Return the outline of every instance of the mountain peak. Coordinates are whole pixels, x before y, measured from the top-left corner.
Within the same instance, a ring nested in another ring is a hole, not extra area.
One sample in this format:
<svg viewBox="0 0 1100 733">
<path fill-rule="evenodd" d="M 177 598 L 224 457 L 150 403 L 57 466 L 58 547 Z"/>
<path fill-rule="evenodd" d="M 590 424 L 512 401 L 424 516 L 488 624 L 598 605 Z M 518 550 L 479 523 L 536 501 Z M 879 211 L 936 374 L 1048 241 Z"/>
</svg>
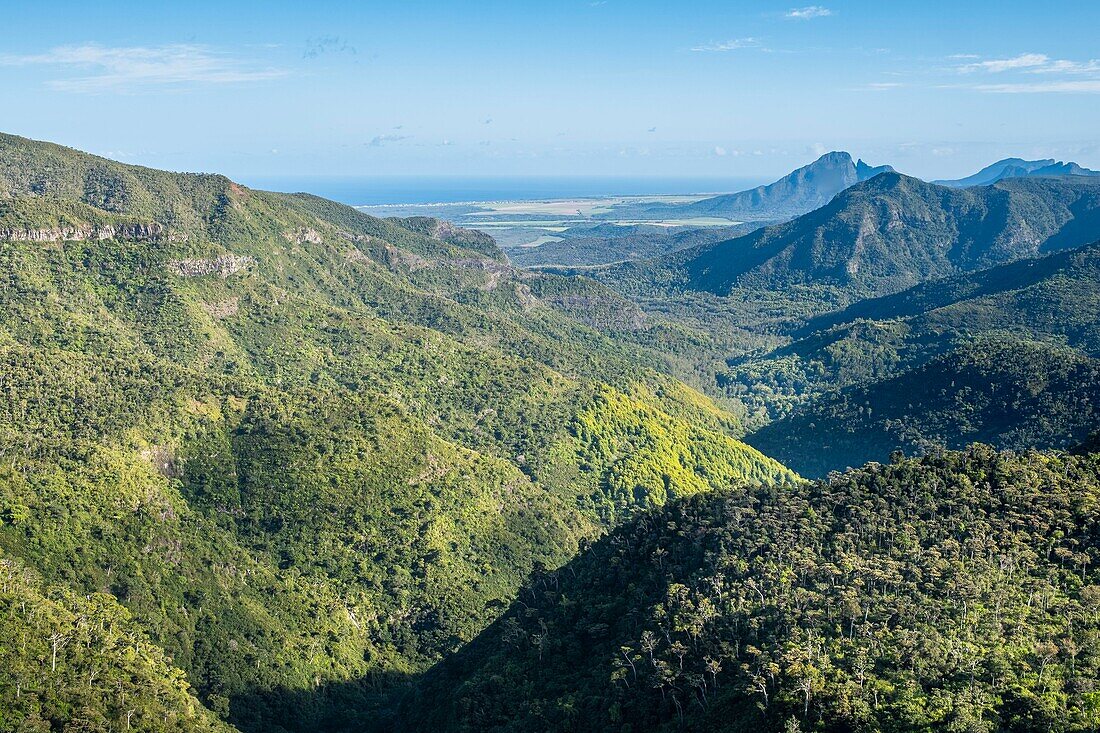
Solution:
<svg viewBox="0 0 1100 733">
<path fill-rule="evenodd" d="M 825 205 L 840 192 L 857 183 L 893 169 L 889 166 L 872 167 L 860 160 L 858 165 L 847 151 L 832 151 L 822 155 L 814 161 L 795 170 L 771 184 L 740 192 L 705 199 L 684 207 L 683 212 L 694 215 L 717 216 L 743 221 L 752 220 L 793 218 Z"/>
<path fill-rule="evenodd" d="M 832 151 L 822 155 L 807 167 L 811 167 L 819 165 L 854 165 L 852 157 L 847 151 Z"/>
</svg>

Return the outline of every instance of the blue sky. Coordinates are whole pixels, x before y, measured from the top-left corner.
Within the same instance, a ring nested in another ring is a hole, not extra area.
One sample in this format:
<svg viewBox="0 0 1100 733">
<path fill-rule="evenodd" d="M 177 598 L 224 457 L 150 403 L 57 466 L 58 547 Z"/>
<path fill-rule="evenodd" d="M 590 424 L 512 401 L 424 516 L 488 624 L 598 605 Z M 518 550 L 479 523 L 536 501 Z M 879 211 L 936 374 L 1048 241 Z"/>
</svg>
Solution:
<svg viewBox="0 0 1100 733">
<path fill-rule="evenodd" d="M 961 175 L 1005 155 L 1070 159 L 1100 169 L 1100 43 L 1100 2 L 907 2 L 657 2 L 635 1 L 326 3 L 314 2 L 65 3 L 0 0 L 5 29 L 0 54 L 0 130 L 55 141 L 123 160 L 179 170 L 214 170 L 234 176 L 427 175 L 777 176 L 829 149 L 839 149 L 925 177 Z"/>
</svg>

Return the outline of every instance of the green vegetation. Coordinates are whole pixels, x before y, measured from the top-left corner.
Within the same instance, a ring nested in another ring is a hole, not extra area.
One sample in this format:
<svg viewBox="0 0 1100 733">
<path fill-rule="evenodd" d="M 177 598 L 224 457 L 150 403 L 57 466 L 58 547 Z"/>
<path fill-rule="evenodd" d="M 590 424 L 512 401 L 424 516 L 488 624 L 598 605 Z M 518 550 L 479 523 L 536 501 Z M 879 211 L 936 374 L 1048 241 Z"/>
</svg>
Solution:
<svg viewBox="0 0 1100 733">
<path fill-rule="evenodd" d="M 1089 178 L 1014 179 L 979 188 L 951 189 L 893 173 L 884 173 L 845 190 L 824 207 L 789 222 L 765 228 L 730 241 L 688 249 L 644 263 L 629 263 L 597 272 L 600 279 L 628 292 L 699 290 L 724 295 L 737 290 L 774 290 L 800 286 L 814 286 L 849 303 L 859 299 L 892 293 L 933 278 L 969 272 L 1031 256 L 1076 247 L 1094 240 L 1100 209 L 1100 184 Z"/>
<path fill-rule="evenodd" d="M 766 489 L 697 495 L 636 519 L 600 541 L 563 569 L 535 577 L 509 612 L 478 639 L 428 674 L 403 703 L 409 731 L 653 731 L 664 730 L 793 731 L 1091 731 L 1100 726 L 1100 633 L 1097 523 L 1100 518 L 1100 458 L 1035 453 L 1007 454 L 980 447 L 856 470 L 796 491 Z"/>
<path fill-rule="evenodd" d="M 750 232 L 760 227 L 763 223 L 747 223 L 731 226 L 693 228 L 682 226 L 673 228 L 657 225 L 604 225 L 572 228 L 560 233 L 560 240 L 548 242 L 537 246 L 522 246 L 507 249 L 508 259 L 518 266 L 529 267 L 562 266 L 575 267 L 600 265 L 622 261 L 652 258 L 691 247 L 727 240 Z"/>
<path fill-rule="evenodd" d="M 1100 723 L 1095 514 L 1100 487 L 1095 449 L 1100 391 L 1096 245 L 1069 250 L 1091 232 L 1099 188 L 1086 182 L 1023 179 L 955 192 L 886 173 L 846 191 L 826 208 L 783 226 L 654 260 L 570 275 L 513 268 L 490 238 L 426 217 L 383 221 L 314 196 L 251 191 L 220 176 L 175 174 L 119 164 L 52 145 L 0 135 L 0 667 L 0 728 L 24 730 L 241 730 L 251 732 L 386 730 L 1094 730 Z M 1077 448 L 1074 454 L 942 451 L 978 439 L 1002 448 Z M 786 466 L 810 476 L 891 457 L 811 485 Z M 927 455 L 904 461 L 897 448 Z"/>
<path fill-rule="evenodd" d="M 0 552 L 74 598 L 110 594 L 121 607 L 96 602 L 87 613 L 94 627 L 126 622 L 172 661 L 145 667 L 149 690 L 181 690 L 180 671 L 208 710 L 247 730 L 309 730 L 338 726 L 341 710 L 375 711 L 389 688 L 469 641 L 501 612 L 533 569 L 560 566 L 580 544 L 640 508 L 734 481 L 793 481 L 791 472 L 740 442 L 739 419 L 666 374 L 660 351 L 644 343 L 635 305 L 594 282 L 525 273 L 508 266 L 490 239 L 431 220 L 384 221 L 312 196 L 255 192 L 218 176 L 173 174 L 115 163 L 52 145 L 2 135 L 0 152 Z M 58 729 L 87 722 L 76 707 L 78 675 L 58 679 L 41 714 Z M 140 710 L 162 710 L 161 728 L 186 720 L 186 704 L 158 691 Z M 13 646 L 5 635 L 0 646 L 21 669 L 39 659 L 42 640 Z M 101 729 L 122 729 L 111 697 L 104 697 Z M 345 703 L 319 706 L 303 699 L 331 689 Z M 644 463 L 621 455 L 631 445 L 649 446 Z M 109 665 L 92 647 L 82 665 Z M 194 721 L 214 719 L 192 704 Z M 15 708 L 6 687 L 2 709 Z"/>
<path fill-rule="evenodd" d="M 63 720 L 66 730 L 203 731 L 231 731 L 193 696 L 183 672 L 173 666 L 164 651 L 151 643 L 126 610 L 108 593 L 79 596 L 60 586 L 45 586 L 17 561 L 2 558 L 0 568 L 0 665 L 5 671 L 0 677 L 0 729 L 26 731 L 52 731 Z"/>
<path fill-rule="evenodd" d="M 940 446 L 956 448 L 978 441 L 1016 450 L 1035 446 L 1067 448 L 1083 441 L 1100 421 L 1100 360 L 1088 358 L 1066 347 L 1014 339 L 981 339 L 898 375 L 826 394 L 783 419 L 771 423 L 749 436 L 750 443 L 807 476 L 816 477 L 840 468 L 885 460 L 892 451 L 921 452 Z"/>
</svg>

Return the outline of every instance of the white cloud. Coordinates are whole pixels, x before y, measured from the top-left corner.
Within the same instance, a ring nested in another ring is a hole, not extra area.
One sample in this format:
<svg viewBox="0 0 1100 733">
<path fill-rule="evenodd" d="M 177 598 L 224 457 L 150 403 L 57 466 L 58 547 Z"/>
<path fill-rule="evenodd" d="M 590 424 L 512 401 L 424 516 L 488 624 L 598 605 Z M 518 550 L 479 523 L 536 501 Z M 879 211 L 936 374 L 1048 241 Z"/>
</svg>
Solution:
<svg viewBox="0 0 1100 733">
<path fill-rule="evenodd" d="M 1054 60 L 1042 67 L 1034 70 L 1035 73 L 1055 73 L 1078 74 L 1100 74 L 1100 60 L 1092 60 L 1084 62 L 1080 62 L 1065 60 Z"/>
<path fill-rule="evenodd" d="M 979 72 L 1000 73 L 1015 70 L 1040 68 L 1046 66 L 1051 60 L 1045 54 L 1025 53 L 1012 58 L 978 61 L 960 66 L 956 69 L 961 73 L 970 73 Z"/>
<path fill-rule="evenodd" d="M 42 54 L 24 55 L 0 55 L 0 66 L 41 66 L 58 68 L 70 72 L 85 72 L 77 76 L 49 81 L 48 86 L 61 91 L 80 92 L 129 91 L 140 88 L 194 84 L 230 84 L 256 82 L 285 76 L 286 72 L 273 68 L 259 69 L 250 67 L 231 55 L 198 45 L 180 44 L 150 47 L 106 47 L 94 44 L 56 47 Z"/>
<path fill-rule="evenodd" d="M 1079 61 L 1063 59 L 1053 59 L 1042 53 L 1024 53 L 1010 58 L 978 60 L 958 66 L 953 69 L 960 74 L 994 74 L 1007 76 L 1013 80 L 1000 83 L 975 83 L 961 87 L 989 93 L 1016 94 L 1039 93 L 1100 93 L 1100 60 Z M 1036 77 L 1043 77 L 1043 81 L 1035 81 Z"/>
<path fill-rule="evenodd" d="M 722 42 L 712 42 L 693 47 L 690 51 L 699 52 L 721 52 L 751 48 L 762 48 L 762 44 L 758 39 L 751 37 L 733 39 Z"/>
<path fill-rule="evenodd" d="M 727 156 L 728 152 L 726 148 L 719 146 L 715 146 L 713 150 L 714 155 L 721 157 Z"/>
<path fill-rule="evenodd" d="M 785 13 L 786 19 L 799 20 L 805 20 L 823 17 L 827 17 L 832 15 L 832 11 L 826 7 L 816 5 L 799 8 L 795 8 L 790 10 Z"/>
<path fill-rule="evenodd" d="M 974 87 L 978 91 L 1007 94 L 1052 93 L 1069 93 L 1092 94 L 1100 93 L 1100 79 L 1094 80 L 1070 80 L 1043 82 L 994 84 L 978 85 Z"/>
</svg>

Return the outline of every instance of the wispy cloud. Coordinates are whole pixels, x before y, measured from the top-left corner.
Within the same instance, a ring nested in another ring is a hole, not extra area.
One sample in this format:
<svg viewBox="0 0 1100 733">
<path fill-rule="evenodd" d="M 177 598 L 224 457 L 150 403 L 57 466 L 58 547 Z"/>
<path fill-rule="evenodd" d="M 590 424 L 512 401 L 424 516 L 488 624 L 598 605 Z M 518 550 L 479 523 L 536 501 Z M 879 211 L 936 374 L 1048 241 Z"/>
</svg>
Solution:
<svg viewBox="0 0 1100 733">
<path fill-rule="evenodd" d="M 831 10 L 822 6 L 815 5 L 799 8 L 795 8 L 791 9 L 785 13 L 785 18 L 793 20 L 807 20 L 811 19 L 831 16 L 833 14 Z"/>
<path fill-rule="evenodd" d="M 690 48 L 694 52 L 722 52 L 752 48 L 763 48 L 762 42 L 758 39 L 751 37 L 731 39 L 723 42 L 711 42 Z"/>
<path fill-rule="evenodd" d="M 60 91 L 75 92 L 123 92 L 156 87 L 169 87 L 193 84 L 236 84 L 263 81 L 285 76 L 285 71 L 273 68 L 254 68 L 235 56 L 199 45 L 179 44 L 160 46 L 108 47 L 95 44 L 61 46 L 40 54 L 24 55 L 0 54 L 0 65 L 21 67 L 32 66 L 51 67 L 80 75 L 48 81 L 47 85 Z"/>
<path fill-rule="evenodd" d="M 1100 93 L 1100 60 L 1089 60 L 1081 61 L 1051 58 L 1042 53 L 1024 53 L 1008 58 L 982 59 L 978 57 L 967 57 L 968 63 L 955 66 L 953 70 L 961 75 L 992 75 L 1007 76 L 1012 80 L 997 83 L 977 82 L 967 84 L 962 87 L 984 92 L 1009 94 L 1044 93 Z"/>
<path fill-rule="evenodd" d="M 999 73 L 1015 70 L 1040 68 L 1051 61 L 1046 55 L 1033 53 L 1026 53 L 1010 58 L 977 61 L 959 66 L 956 70 L 962 73 L 974 73 L 978 72 Z"/>
<path fill-rule="evenodd" d="M 983 92 L 1007 94 L 1064 93 L 1093 94 L 1100 93 L 1100 79 L 1095 80 L 1075 80 L 1014 83 L 977 85 L 973 88 Z"/>
</svg>

